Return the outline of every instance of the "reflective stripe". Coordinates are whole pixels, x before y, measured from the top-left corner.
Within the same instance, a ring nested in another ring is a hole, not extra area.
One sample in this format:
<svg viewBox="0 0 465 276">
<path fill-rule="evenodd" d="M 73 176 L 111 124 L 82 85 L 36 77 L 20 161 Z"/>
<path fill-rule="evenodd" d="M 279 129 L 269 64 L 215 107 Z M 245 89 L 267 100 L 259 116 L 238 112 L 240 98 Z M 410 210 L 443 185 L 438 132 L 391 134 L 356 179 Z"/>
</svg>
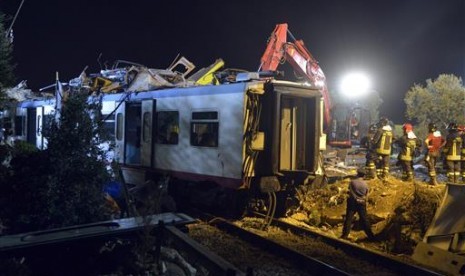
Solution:
<svg viewBox="0 0 465 276">
<path fill-rule="evenodd" d="M 391 153 L 392 131 L 383 131 L 382 135 L 377 146 L 376 151 L 379 154 L 386 155 L 390 155 Z"/>
<path fill-rule="evenodd" d="M 446 160 L 453 161 L 457 161 L 461 160 L 461 153 L 460 155 L 461 149 L 460 151 L 461 145 L 461 139 L 458 137 L 456 137 L 452 142 L 452 146 L 449 148 L 447 153 Z"/>
<path fill-rule="evenodd" d="M 416 148 L 416 140 L 414 139 L 409 139 L 407 142 L 407 143 L 399 155 L 400 160 L 407 161 L 412 161 L 415 148 Z"/>
</svg>

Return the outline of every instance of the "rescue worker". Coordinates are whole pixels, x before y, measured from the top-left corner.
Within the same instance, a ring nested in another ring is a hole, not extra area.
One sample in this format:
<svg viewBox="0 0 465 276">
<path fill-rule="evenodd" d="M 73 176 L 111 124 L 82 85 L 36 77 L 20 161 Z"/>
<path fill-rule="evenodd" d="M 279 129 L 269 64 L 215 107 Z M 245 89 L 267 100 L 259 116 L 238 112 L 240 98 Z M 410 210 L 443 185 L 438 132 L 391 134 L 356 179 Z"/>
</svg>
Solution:
<svg viewBox="0 0 465 276">
<path fill-rule="evenodd" d="M 377 126 L 376 124 L 372 124 L 369 128 L 367 137 L 364 141 L 363 146 L 366 147 L 367 152 L 366 155 L 365 175 L 365 179 L 375 179 L 376 177 L 376 161 L 378 157 L 373 143 L 373 138 L 377 130 Z"/>
<path fill-rule="evenodd" d="M 448 125 L 447 130 L 448 130 L 448 134 L 446 138 L 446 143 L 443 150 L 445 154 L 446 165 L 447 169 L 447 175 L 448 181 L 453 183 L 457 183 L 460 175 L 461 150 L 462 148 L 462 139 L 458 130 L 457 124 L 452 122 Z"/>
<path fill-rule="evenodd" d="M 373 142 L 375 149 L 375 151 L 378 156 L 377 169 L 378 177 L 382 179 L 386 178 L 389 174 L 389 166 L 391 151 L 392 138 L 393 134 L 392 133 L 392 129 L 387 118 L 382 116 L 378 124 L 378 128 L 373 138 Z"/>
<path fill-rule="evenodd" d="M 413 126 L 409 123 L 405 123 L 402 128 L 403 128 L 403 136 L 396 141 L 396 145 L 397 143 L 400 147 L 400 152 L 398 156 L 398 159 L 400 162 L 403 173 L 403 180 L 408 181 L 414 181 L 413 160 L 415 152 L 420 145 L 420 141 L 414 133 L 413 130 Z"/>
<path fill-rule="evenodd" d="M 427 148 L 427 153 L 425 159 L 426 164 L 428 169 L 428 172 L 430 179 L 429 185 L 437 185 L 438 183 L 436 177 L 437 177 L 436 172 L 436 164 L 438 159 L 440 155 L 440 150 L 446 143 L 446 141 L 437 128 L 436 124 L 432 123 L 428 123 L 428 130 L 429 132 L 427 137 L 424 142 Z M 462 146 L 462 158 L 464 158 L 464 150 Z M 462 174 L 464 169 L 463 164 L 463 160 L 462 163 Z"/>
<path fill-rule="evenodd" d="M 367 218 L 367 212 L 366 208 L 367 202 L 367 197 L 369 192 L 369 188 L 367 182 L 363 178 L 364 174 L 359 171 L 357 175 L 350 181 L 349 185 L 349 189 L 347 201 L 346 213 L 341 238 L 348 239 L 349 234 L 351 230 L 352 222 L 355 213 L 358 213 L 360 223 L 368 238 L 368 239 L 373 240 L 375 237 L 372 231 L 371 226 Z"/>
</svg>

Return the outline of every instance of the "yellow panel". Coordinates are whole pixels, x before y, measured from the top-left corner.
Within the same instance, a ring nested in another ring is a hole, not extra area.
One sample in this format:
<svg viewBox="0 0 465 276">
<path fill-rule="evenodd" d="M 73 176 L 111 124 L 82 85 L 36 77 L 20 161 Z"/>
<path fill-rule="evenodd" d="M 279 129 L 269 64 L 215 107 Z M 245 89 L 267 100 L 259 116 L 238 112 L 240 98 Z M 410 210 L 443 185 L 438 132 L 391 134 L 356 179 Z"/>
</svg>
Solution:
<svg viewBox="0 0 465 276">
<path fill-rule="evenodd" d="M 252 142 L 252 149 L 255 150 L 264 150 L 265 142 L 265 133 L 263 132 L 258 132 L 254 138 Z"/>
<path fill-rule="evenodd" d="M 224 61 L 220 59 L 219 58 L 211 69 L 209 70 L 201 77 L 196 81 L 196 84 L 203 85 L 205 85 L 212 84 L 214 79 L 214 73 L 224 66 Z"/>
</svg>

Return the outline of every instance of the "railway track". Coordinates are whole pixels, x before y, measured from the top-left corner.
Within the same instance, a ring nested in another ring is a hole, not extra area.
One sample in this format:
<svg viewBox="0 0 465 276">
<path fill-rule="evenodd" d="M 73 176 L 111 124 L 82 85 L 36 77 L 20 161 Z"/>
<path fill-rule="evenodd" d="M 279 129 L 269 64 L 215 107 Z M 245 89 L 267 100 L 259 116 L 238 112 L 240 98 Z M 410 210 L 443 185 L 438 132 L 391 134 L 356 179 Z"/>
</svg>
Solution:
<svg viewBox="0 0 465 276">
<path fill-rule="evenodd" d="M 337 239 L 300 227 L 278 220 L 272 220 L 269 231 L 262 230 L 260 226 L 267 225 L 262 217 L 238 221 L 231 221 L 195 211 L 192 216 L 207 220 L 210 224 L 236 236 L 241 239 L 267 250 L 274 255 L 285 258 L 301 269 L 305 270 L 311 275 L 342 275 L 365 274 L 390 275 L 441 275 L 436 272 L 404 261 L 398 258 L 385 254 L 345 241 Z"/>
<path fill-rule="evenodd" d="M 163 213 L 144 217 L 134 217 L 54 229 L 4 236 L 0 237 L 0 275 L 17 275 L 24 271 L 39 275 L 103 275 L 114 274 L 110 271 L 126 271 L 127 275 L 134 272 L 127 269 L 126 265 L 134 269 L 135 265 L 131 263 L 125 264 L 131 257 L 131 253 L 135 247 L 140 248 L 146 247 L 146 252 L 138 251 L 138 255 L 150 254 L 147 265 L 157 271 L 146 270 L 157 273 L 161 264 L 167 272 L 175 273 L 170 275 L 205 275 L 191 271 L 201 271 L 208 275 L 241 276 L 245 274 L 231 264 L 210 251 L 184 233 L 185 225 L 194 222 L 193 218 L 181 213 Z M 22 266 L 12 263 L 21 258 Z M 1 267 L 7 263 L 11 268 Z"/>
<path fill-rule="evenodd" d="M 245 276 L 246 274 L 227 261 L 220 257 L 203 246 L 175 227 L 171 226 L 167 226 L 165 229 L 170 237 L 173 243 L 176 247 L 185 252 L 190 256 L 189 259 L 201 264 L 209 273 L 209 275 L 240 276 Z"/>
<path fill-rule="evenodd" d="M 365 260 L 367 260 L 374 264 L 388 268 L 397 274 L 406 275 L 442 275 L 439 273 L 417 265 L 413 263 L 413 260 L 406 261 L 405 258 L 400 258 L 364 247 L 357 244 L 340 239 L 337 239 L 319 232 L 313 231 L 311 229 L 305 228 L 276 219 L 272 219 L 271 224 L 284 230 L 302 236 L 309 236 L 323 241 L 327 244 L 340 249 L 348 254 L 356 255 Z M 258 217 L 264 218 L 264 214 L 254 213 Z"/>
</svg>

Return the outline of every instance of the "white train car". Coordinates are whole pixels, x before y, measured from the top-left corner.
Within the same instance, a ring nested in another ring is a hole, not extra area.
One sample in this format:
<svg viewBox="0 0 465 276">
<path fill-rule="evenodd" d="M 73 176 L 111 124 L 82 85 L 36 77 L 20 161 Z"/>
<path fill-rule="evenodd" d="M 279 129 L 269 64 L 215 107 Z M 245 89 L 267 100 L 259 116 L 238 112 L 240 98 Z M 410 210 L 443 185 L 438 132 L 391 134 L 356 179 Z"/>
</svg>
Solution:
<svg viewBox="0 0 465 276">
<path fill-rule="evenodd" d="M 140 185 L 150 179 L 155 180 L 163 175 L 168 175 L 173 179 L 192 182 L 207 182 L 235 190 L 242 189 L 260 191 L 265 193 L 283 191 L 292 186 L 309 183 L 322 173 L 320 150 L 325 147 L 326 141 L 323 131 L 323 103 L 320 91 L 316 88 L 300 83 L 272 80 L 255 80 L 217 85 L 162 89 L 154 91 L 133 93 L 107 94 L 103 97 L 102 114 L 107 115 L 106 126 L 114 135 L 114 158 L 120 164 L 126 184 Z M 28 101 L 19 104 L 17 111 L 17 138 L 25 140 L 41 148 L 47 146 L 42 134 L 43 125 L 53 112 L 54 100 Z"/>
<path fill-rule="evenodd" d="M 324 145 L 322 126 L 322 105 L 319 91 L 298 83 L 253 81 L 229 84 L 170 89 L 126 95 L 124 103 L 120 101 L 122 94 L 109 95 L 104 98 L 104 102 L 115 103 L 115 158 L 121 164 L 128 182 L 137 184 L 150 178 L 151 174 L 166 173 L 176 178 L 195 181 L 211 181 L 223 186 L 235 189 L 255 183 L 264 183 L 272 179 L 275 184 L 280 177 L 300 174 L 304 176 L 315 175 L 321 169 L 319 159 L 320 148 Z M 259 181 L 264 177 L 267 181 Z"/>
</svg>

